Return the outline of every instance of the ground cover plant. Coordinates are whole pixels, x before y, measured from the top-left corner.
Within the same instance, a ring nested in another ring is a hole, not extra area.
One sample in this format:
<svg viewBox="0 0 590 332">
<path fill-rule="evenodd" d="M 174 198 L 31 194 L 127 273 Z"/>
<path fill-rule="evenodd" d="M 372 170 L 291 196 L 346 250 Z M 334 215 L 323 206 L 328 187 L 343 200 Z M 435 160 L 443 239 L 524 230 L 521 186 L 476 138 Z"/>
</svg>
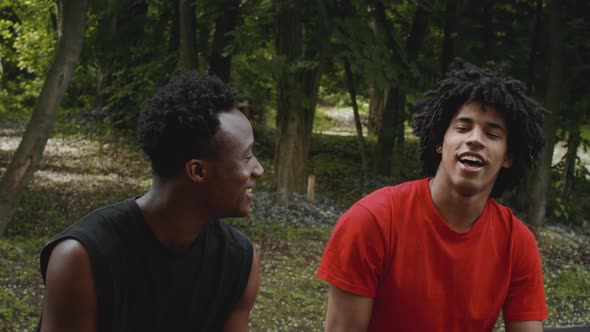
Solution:
<svg viewBox="0 0 590 332">
<path fill-rule="evenodd" d="M 317 178 L 316 199 L 310 204 L 303 195 L 292 194 L 289 206 L 280 206 L 274 203 L 271 187 L 272 178 L 271 159 L 273 135 L 271 130 L 256 130 L 257 151 L 268 174 L 259 181 L 252 215 L 248 218 L 229 220 L 253 240 L 261 256 L 261 287 L 251 318 L 251 331 L 319 331 L 323 328 L 328 286 L 313 276 L 335 221 L 348 205 L 378 187 L 408 178 L 419 176 L 419 168 L 410 150 L 403 153 L 405 167 L 401 170 L 399 179 L 369 178 L 360 173 L 355 137 L 317 135 L 313 137 L 310 168 Z M 130 137 L 100 133 L 74 134 L 62 127 L 48 143 L 40 169 L 25 194 L 6 237 L 0 239 L 0 332 L 34 331 L 43 302 L 43 285 L 39 272 L 38 253 L 49 237 L 97 207 L 143 193 L 149 186 L 150 173 L 148 161 L 131 142 Z M 551 315 L 546 325 L 551 326 L 590 323 L 590 235 L 549 221 L 537 236 L 543 261 L 547 298 Z M 22 130 L 22 123 L 9 122 L 0 124 L 0 176 L 5 169 L 18 144 Z"/>
</svg>

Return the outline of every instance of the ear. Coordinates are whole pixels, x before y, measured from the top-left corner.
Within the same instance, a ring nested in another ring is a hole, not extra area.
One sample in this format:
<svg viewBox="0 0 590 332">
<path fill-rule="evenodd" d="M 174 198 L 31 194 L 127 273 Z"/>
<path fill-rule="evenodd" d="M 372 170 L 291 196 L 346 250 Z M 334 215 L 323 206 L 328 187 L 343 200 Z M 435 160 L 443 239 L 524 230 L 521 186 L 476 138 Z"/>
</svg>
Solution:
<svg viewBox="0 0 590 332">
<path fill-rule="evenodd" d="M 502 162 L 502 167 L 505 168 L 510 168 L 512 165 L 512 160 L 511 156 L 506 156 L 506 157 L 503 163 Z"/>
<path fill-rule="evenodd" d="M 196 182 L 202 182 L 204 181 L 206 172 L 205 167 L 203 160 L 197 159 L 190 159 L 192 160 L 188 160 L 185 164 L 185 172 L 187 176 L 187 177 Z"/>
<path fill-rule="evenodd" d="M 437 145 L 435 150 L 438 154 L 442 154 L 442 147 L 441 145 Z"/>
</svg>

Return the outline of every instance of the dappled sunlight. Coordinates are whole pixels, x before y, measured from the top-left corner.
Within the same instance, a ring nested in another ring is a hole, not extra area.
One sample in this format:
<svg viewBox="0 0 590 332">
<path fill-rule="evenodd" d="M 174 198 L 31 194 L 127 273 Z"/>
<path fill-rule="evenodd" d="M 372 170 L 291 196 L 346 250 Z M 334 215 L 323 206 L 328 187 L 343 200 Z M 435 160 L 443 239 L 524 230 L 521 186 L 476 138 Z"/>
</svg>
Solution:
<svg viewBox="0 0 590 332">
<path fill-rule="evenodd" d="M 101 151 L 101 150 L 110 148 L 110 144 L 102 144 L 96 141 L 86 139 L 74 138 L 50 138 L 47 143 L 43 153 L 44 157 L 53 156 L 65 156 L 70 157 L 83 156 L 87 157 L 89 155 L 95 154 Z M 15 152 L 21 140 L 21 136 L 14 136 L 6 135 L 6 131 L 5 129 L 0 132 L 0 151 Z"/>
<path fill-rule="evenodd" d="M 94 142 L 86 139 L 80 139 L 80 138 L 73 140 L 69 138 L 50 138 L 44 151 L 44 156 L 81 156 L 96 153 L 100 150 L 100 146 L 98 142 Z"/>
<path fill-rule="evenodd" d="M 17 148 L 22 138 L 18 137 L 13 137 L 1 135 L 0 144 L 0 151 L 12 152 L 16 151 Z"/>
<path fill-rule="evenodd" d="M 23 130 L 19 128 L 10 128 L 6 127 L 8 128 L 0 128 L 0 137 L 18 137 L 19 141 L 23 133 Z"/>
<path fill-rule="evenodd" d="M 567 151 L 567 143 L 562 141 L 558 141 L 555 145 L 552 161 L 552 165 L 559 163 L 564 157 Z M 590 178 L 590 149 L 587 149 L 582 143 L 577 152 L 577 156 L 585 166 L 588 173 L 587 178 Z"/>
<path fill-rule="evenodd" d="M 53 181 L 52 179 L 61 183 L 74 182 L 120 181 L 120 179 L 111 179 L 112 176 L 128 177 L 133 176 L 142 178 L 150 175 L 149 160 L 137 149 L 133 149 L 116 142 L 85 139 L 78 136 L 66 136 L 62 137 L 49 138 L 44 151 L 40 166 L 40 172 L 47 171 L 52 175 L 41 175 L 48 180 Z M 12 157 L 19 145 L 21 138 L 13 136 L 0 136 L 0 157 L 2 164 L 0 168 L 0 174 L 3 174 Z M 92 176 L 97 177 L 91 180 Z"/>
<path fill-rule="evenodd" d="M 100 185 L 101 183 L 108 182 L 123 184 L 138 184 L 137 179 L 124 177 L 114 173 L 94 175 L 90 174 L 78 174 L 67 172 L 61 172 L 45 170 L 40 170 L 35 173 L 35 180 L 37 185 L 43 185 L 43 182 L 51 182 L 48 184 L 76 184 L 77 188 L 81 189 L 86 186 Z"/>
</svg>

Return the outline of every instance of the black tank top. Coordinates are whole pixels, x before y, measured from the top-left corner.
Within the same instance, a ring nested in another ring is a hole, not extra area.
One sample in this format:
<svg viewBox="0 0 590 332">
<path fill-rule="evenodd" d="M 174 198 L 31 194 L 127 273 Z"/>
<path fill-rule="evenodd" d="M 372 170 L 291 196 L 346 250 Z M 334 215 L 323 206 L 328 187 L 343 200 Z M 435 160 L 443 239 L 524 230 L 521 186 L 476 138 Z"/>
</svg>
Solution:
<svg viewBox="0 0 590 332">
<path fill-rule="evenodd" d="M 83 244 L 90 256 L 97 296 L 98 310 L 98 331 L 221 331 L 228 315 L 240 299 L 246 287 L 251 268 L 253 253 L 252 243 L 246 236 L 219 219 L 205 226 L 202 232 L 189 248 L 184 249 L 180 252 L 163 246 L 156 238 L 143 218 L 135 199 L 128 200 L 96 210 L 51 239 L 41 252 L 41 271 L 44 281 L 51 251 L 62 240 L 72 238 Z"/>
</svg>

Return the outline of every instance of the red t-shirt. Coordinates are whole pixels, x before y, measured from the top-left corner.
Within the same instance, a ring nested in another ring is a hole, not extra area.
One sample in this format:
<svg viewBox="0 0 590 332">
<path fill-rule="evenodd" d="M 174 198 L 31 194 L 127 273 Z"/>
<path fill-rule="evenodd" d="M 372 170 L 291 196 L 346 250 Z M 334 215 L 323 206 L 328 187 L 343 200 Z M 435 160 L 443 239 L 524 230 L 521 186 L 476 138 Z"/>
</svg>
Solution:
<svg viewBox="0 0 590 332">
<path fill-rule="evenodd" d="M 501 309 L 505 321 L 545 320 L 548 315 L 546 305 L 539 252 L 533 234 L 512 214 L 511 210 L 490 199 L 486 203 L 483 213 L 469 232 L 459 233 L 451 229 L 440 216 L 432 201 L 427 178 L 378 190 L 357 202 L 338 220 L 325 251 L 317 273 L 318 277 L 341 289 L 361 296 L 374 298 L 373 311 L 368 331 L 462 331 L 492 331 Z"/>
</svg>

